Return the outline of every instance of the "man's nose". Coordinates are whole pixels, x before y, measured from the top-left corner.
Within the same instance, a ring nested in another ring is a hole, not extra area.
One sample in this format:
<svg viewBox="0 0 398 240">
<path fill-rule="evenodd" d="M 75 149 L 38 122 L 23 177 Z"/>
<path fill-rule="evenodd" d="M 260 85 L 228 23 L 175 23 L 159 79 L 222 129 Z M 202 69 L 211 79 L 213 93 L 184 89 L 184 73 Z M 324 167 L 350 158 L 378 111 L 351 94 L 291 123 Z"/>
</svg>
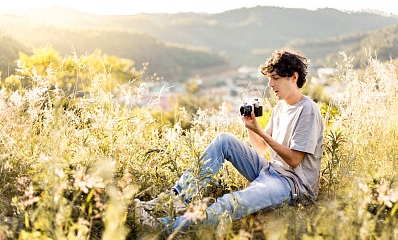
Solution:
<svg viewBox="0 0 398 240">
<path fill-rule="evenodd" d="M 270 78 L 269 77 L 268 85 L 269 87 L 273 87 L 274 85 L 274 81 Z"/>
</svg>

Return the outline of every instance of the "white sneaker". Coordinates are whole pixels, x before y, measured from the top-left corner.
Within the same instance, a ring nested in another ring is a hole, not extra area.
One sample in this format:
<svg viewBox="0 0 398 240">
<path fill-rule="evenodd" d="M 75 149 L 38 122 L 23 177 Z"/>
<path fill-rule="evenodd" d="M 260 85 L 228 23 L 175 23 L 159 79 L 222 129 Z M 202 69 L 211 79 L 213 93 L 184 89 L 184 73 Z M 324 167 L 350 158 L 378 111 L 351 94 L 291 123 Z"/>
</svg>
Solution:
<svg viewBox="0 0 398 240">
<path fill-rule="evenodd" d="M 159 223 L 147 212 L 144 210 L 141 204 L 141 201 L 137 199 L 134 199 L 135 206 L 134 211 L 135 221 L 136 223 L 154 228 L 158 228 L 159 227 Z"/>
<path fill-rule="evenodd" d="M 173 192 L 171 191 L 167 191 L 167 192 L 159 194 L 155 199 L 145 202 L 141 202 L 142 207 L 146 210 L 149 211 L 155 211 L 153 210 L 162 211 L 167 211 L 170 207 L 176 211 L 178 213 L 182 213 L 186 211 L 187 205 L 180 197 Z"/>
</svg>

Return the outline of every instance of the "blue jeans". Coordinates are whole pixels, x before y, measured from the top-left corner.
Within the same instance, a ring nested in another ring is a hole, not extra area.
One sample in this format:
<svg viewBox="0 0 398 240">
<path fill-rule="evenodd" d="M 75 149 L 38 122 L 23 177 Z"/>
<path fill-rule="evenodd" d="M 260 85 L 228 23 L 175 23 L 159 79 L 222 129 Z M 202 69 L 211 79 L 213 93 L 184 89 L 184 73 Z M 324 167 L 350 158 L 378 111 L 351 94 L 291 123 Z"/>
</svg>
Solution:
<svg viewBox="0 0 398 240">
<path fill-rule="evenodd" d="M 225 133 L 220 133 L 216 137 L 208 147 L 203 154 L 205 156 L 202 161 L 206 162 L 202 168 L 202 171 L 210 171 L 213 177 L 221 167 L 225 160 L 230 161 L 233 165 L 245 178 L 251 182 L 249 186 L 242 190 L 227 194 L 220 198 L 206 209 L 206 215 L 205 224 L 218 225 L 221 215 L 227 213 L 232 220 L 241 218 L 262 209 L 274 208 L 285 202 L 290 204 L 292 197 L 290 184 L 287 179 L 274 170 L 272 166 L 264 157 L 259 155 L 255 150 L 235 137 Z M 189 168 L 181 177 L 173 188 L 187 201 L 191 199 L 197 188 L 191 174 L 191 170 Z M 187 220 L 185 216 L 179 216 L 175 221 L 173 229 L 183 224 L 182 229 L 194 223 Z M 211 180 L 208 177 L 203 184 L 204 187 Z M 164 224 L 168 224 L 168 218 L 161 219 Z"/>
</svg>

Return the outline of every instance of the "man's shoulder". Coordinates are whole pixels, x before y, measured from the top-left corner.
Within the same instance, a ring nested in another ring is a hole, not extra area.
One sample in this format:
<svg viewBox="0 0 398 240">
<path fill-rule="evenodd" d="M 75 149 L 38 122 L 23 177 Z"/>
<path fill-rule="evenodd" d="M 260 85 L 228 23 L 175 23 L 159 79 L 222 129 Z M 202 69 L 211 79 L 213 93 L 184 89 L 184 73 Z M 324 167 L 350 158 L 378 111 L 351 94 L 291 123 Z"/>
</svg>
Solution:
<svg viewBox="0 0 398 240">
<path fill-rule="evenodd" d="M 301 101 L 301 106 L 303 106 L 303 112 L 305 112 L 305 114 L 320 114 L 320 108 L 317 103 L 315 103 L 312 99 L 305 95 L 303 101 Z"/>
<path fill-rule="evenodd" d="M 310 97 L 306 96 L 304 96 L 304 98 L 299 102 L 294 105 L 293 104 L 293 108 L 300 109 L 298 108 L 302 108 L 302 112 L 306 115 L 307 114 L 315 114 L 320 115 L 320 108 L 317 103 L 314 102 Z M 274 106 L 273 111 L 276 112 L 277 112 L 283 109 L 286 104 L 284 101 L 278 101 L 276 105 Z"/>
<path fill-rule="evenodd" d="M 302 105 L 314 106 L 318 106 L 317 103 L 316 103 L 308 96 L 304 96 L 303 100 L 301 101 Z"/>
</svg>

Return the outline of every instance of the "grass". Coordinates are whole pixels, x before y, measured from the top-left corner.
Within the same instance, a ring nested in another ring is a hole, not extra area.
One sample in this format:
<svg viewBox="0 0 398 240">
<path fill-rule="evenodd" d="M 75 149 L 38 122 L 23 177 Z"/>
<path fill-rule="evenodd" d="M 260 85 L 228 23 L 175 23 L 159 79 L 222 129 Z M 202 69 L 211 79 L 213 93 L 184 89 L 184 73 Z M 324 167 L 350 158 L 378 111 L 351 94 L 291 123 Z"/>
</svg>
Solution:
<svg viewBox="0 0 398 240">
<path fill-rule="evenodd" d="M 133 198 L 148 200 L 171 187 L 187 167 L 199 165 L 200 154 L 217 134 L 223 132 L 231 133 L 248 143 L 248 139 L 239 118 L 219 121 L 227 116 L 225 106 L 212 110 L 199 110 L 191 122 L 191 129 L 182 129 L 181 124 L 187 113 L 182 109 L 175 110 L 175 125 L 165 125 L 151 113 L 159 111 L 156 95 L 147 107 L 129 108 L 114 102 L 116 97 L 134 101 L 142 98 L 135 83 L 121 86 L 118 92 L 124 94 L 114 96 L 103 90 L 108 74 L 100 73 L 91 77 L 91 84 L 85 97 L 79 98 L 70 97 L 52 81 L 64 69 L 49 70 L 46 76 L 26 76 L 32 80 L 32 87 L 28 89 L 12 89 L 4 85 L 0 92 L 0 239 L 157 239 L 160 234 L 135 224 L 132 203 Z M 326 128 L 319 199 L 312 205 L 285 206 L 268 212 L 263 211 L 233 222 L 228 221 L 227 215 L 220 225 L 209 229 L 201 226 L 186 232 L 175 232 L 175 238 L 184 239 L 398 239 L 397 215 L 398 201 L 397 171 L 398 143 L 398 98 L 397 74 L 394 65 L 370 59 L 365 71 L 361 75 L 352 69 L 349 58 L 343 54 L 345 60 L 339 66 L 338 80 L 343 86 L 339 93 L 334 95 L 329 105 L 320 104 Z M 225 193 L 244 188 L 248 183 L 230 164 L 226 164 L 207 188 L 201 189 L 201 193 L 191 206 L 204 201 L 210 202 Z M 171 209 L 167 214 L 172 217 L 176 215 Z M 192 212 L 200 215 L 201 207 Z"/>
</svg>

